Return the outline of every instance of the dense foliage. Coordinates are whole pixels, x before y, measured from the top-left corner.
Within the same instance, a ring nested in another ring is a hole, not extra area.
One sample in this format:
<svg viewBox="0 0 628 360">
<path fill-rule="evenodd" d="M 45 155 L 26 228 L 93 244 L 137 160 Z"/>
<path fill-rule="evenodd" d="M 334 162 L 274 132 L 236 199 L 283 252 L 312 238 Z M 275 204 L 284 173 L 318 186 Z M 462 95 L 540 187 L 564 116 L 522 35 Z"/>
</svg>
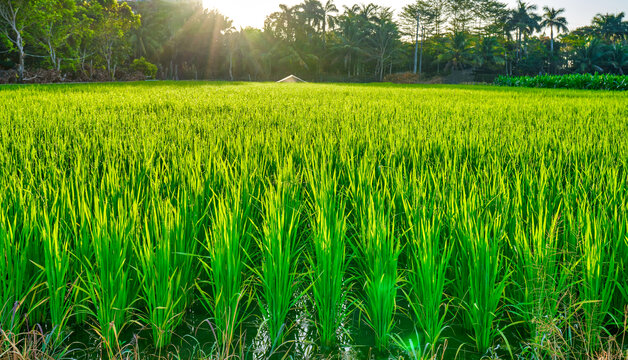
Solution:
<svg viewBox="0 0 628 360">
<path fill-rule="evenodd" d="M 235 29 L 232 21 L 215 10 L 203 9 L 197 1 L 146 0 L 142 1 L 92 0 L 0 0 L 0 67 L 17 69 L 17 76 L 27 80 L 38 75 L 23 74 L 41 68 L 49 69 L 60 78 L 105 80 L 119 78 L 132 69 L 132 60 L 142 58 L 158 66 L 158 79 L 276 80 L 292 73 L 310 81 L 381 81 L 386 74 L 411 71 L 430 76 L 441 76 L 466 70 L 471 80 L 491 82 L 497 74 L 524 75 L 578 73 L 625 73 L 628 69 L 628 23 L 622 14 L 596 14 L 590 26 L 569 30 L 563 9 L 543 8 L 542 12 L 533 4 L 520 1 L 512 10 L 499 0 L 412 0 L 396 14 L 389 8 L 370 3 L 339 8 L 332 1 L 306 0 L 295 6 L 282 5 L 267 17 L 263 29 L 247 28 Z"/>
<path fill-rule="evenodd" d="M 623 91 L 628 90 L 628 76 L 624 75 L 598 74 L 575 74 L 571 75 L 554 75 L 524 76 L 500 76 L 495 79 L 495 84 L 501 86 L 527 87 L 550 88 L 563 88 L 578 89 L 601 90 L 614 90 Z"/>
<path fill-rule="evenodd" d="M 34 348 L 55 358 L 68 345 L 116 356 L 134 346 L 163 355 L 176 348 L 183 358 L 195 358 L 200 350 L 227 358 L 242 351 L 264 355 L 287 351 L 299 359 L 320 351 L 339 351 L 364 359 L 372 347 L 414 359 L 443 351 L 445 338 L 450 345 L 444 358 L 453 358 L 457 351 L 503 357 L 577 359 L 620 358 L 628 299 L 628 137 L 628 93 L 619 92 L 585 92 L 487 87 L 431 87 L 376 85 L 144 83 L 136 84 L 61 85 L 4 88 L 0 96 L 0 355 Z M 29 347 L 30 329 L 45 331 L 45 346 Z M 68 337 L 69 332 L 89 333 L 94 337 Z M 188 348 L 180 343 L 203 338 Z M 183 350 L 194 348 L 194 356 Z"/>
</svg>

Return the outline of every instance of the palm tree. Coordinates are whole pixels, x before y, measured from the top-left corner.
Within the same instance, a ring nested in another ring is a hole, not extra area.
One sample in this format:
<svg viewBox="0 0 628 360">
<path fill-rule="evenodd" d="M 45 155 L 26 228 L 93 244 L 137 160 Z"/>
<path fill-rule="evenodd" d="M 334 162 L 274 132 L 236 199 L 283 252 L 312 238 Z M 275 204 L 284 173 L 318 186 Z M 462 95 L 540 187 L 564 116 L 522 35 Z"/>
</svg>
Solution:
<svg viewBox="0 0 628 360">
<path fill-rule="evenodd" d="M 469 38 L 465 32 L 457 32 L 450 35 L 443 46 L 442 54 L 438 56 L 439 60 L 446 63 L 445 70 L 451 69 L 452 70 L 462 70 L 473 63 L 474 58 L 472 45 Z"/>
<path fill-rule="evenodd" d="M 624 68 L 628 67 L 628 45 L 624 45 L 619 43 L 612 45 L 610 49 L 611 57 L 610 65 L 618 71 L 620 75 L 624 75 Z"/>
<path fill-rule="evenodd" d="M 476 61 L 479 68 L 492 65 L 500 65 L 504 64 L 504 58 L 501 54 L 501 50 L 499 40 L 495 37 L 484 37 L 475 45 Z"/>
<path fill-rule="evenodd" d="M 302 4 L 298 5 L 299 8 L 302 12 L 306 24 L 314 28 L 320 28 L 322 24 L 325 20 L 325 16 L 323 6 L 319 0 L 304 0 Z"/>
<path fill-rule="evenodd" d="M 521 56 L 522 42 L 522 38 L 532 34 L 536 31 L 540 31 L 540 18 L 537 14 L 533 12 L 537 9 L 537 5 L 530 5 L 523 1 L 519 0 L 516 9 L 511 12 L 511 15 L 507 22 L 507 26 L 508 26 L 516 31 L 516 35 L 518 47 L 518 55 Z"/>
<path fill-rule="evenodd" d="M 604 39 L 608 41 L 614 41 L 619 39 L 624 36 L 628 35 L 628 22 L 622 21 L 626 13 L 622 12 L 618 14 L 598 14 L 594 17 L 593 22 L 593 26 L 598 34 Z"/>
<path fill-rule="evenodd" d="M 338 9 L 332 0 L 328 0 L 322 8 L 323 12 L 322 32 L 324 49 L 327 47 L 326 37 L 327 27 L 331 28 L 335 27 L 336 22 L 336 18 L 333 14 L 338 14 Z"/>
<path fill-rule="evenodd" d="M 572 59 L 576 72 L 585 73 L 604 72 L 603 68 L 605 60 L 609 53 L 605 45 L 597 38 L 593 38 L 585 44 L 576 48 Z"/>
<path fill-rule="evenodd" d="M 544 9 L 543 20 L 540 25 L 545 28 L 550 27 L 550 49 L 553 56 L 554 50 L 554 28 L 556 29 L 556 33 L 564 32 L 568 31 L 567 25 L 568 25 L 566 18 L 560 15 L 565 12 L 565 8 L 556 9 L 545 6 Z"/>
</svg>

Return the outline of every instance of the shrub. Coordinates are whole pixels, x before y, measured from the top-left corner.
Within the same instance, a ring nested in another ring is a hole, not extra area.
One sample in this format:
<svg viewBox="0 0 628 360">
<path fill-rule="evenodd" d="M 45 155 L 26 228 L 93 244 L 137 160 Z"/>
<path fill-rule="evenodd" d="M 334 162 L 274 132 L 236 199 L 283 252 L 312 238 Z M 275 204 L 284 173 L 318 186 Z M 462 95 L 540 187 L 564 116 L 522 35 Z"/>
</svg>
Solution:
<svg viewBox="0 0 628 360">
<path fill-rule="evenodd" d="M 524 87 L 553 88 L 586 89 L 591 90 L 610 90 L 623 91 L 628 90 L 628 76 L 624 75 L 598 74 L 572 74 L 570 75 L 542 75 L 530 77 L 531 76 L 499 76 L 494 83 L 499 86 Z"/>
<path fill-rule="evenodd" d="M 154 79 L 157 73 L 157 66 L 147 61 L 143 56 L 138 59 L 133 60 L 131 67 L 131 70 L 142 73 L 148 78 Z"/>
</svg>

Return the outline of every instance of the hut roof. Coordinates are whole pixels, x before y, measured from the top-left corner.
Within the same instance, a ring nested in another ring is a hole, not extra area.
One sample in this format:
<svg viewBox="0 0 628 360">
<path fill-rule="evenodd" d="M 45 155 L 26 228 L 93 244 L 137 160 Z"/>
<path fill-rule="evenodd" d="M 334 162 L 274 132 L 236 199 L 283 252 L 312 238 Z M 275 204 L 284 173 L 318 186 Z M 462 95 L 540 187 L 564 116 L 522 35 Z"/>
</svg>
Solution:
<svg viewBox="0 0 628 360">
<path fill-rule="evenodd" d="M 305 82 L 305 81 L 293 75 L 290 75 L 276 82 L 279 83 L 298 83 Z"/>
</svg>

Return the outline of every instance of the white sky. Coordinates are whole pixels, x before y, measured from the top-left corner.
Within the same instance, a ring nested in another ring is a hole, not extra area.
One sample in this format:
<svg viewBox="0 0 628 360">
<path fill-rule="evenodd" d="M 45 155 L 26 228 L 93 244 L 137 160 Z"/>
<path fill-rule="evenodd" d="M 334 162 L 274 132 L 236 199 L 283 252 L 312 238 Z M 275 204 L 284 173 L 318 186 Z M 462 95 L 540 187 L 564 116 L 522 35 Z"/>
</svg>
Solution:
<svg viewBox="0 0 628 360">
<path fill-rule="evenodd" d="M 300 0 L 203 0 L 205 6 L 209 8 L 215 8 L 234 21 L 235 27 L 244 27 L 249 26 L 261 28 L 267 15 L 278 10 L 278 4 L 294 5 L 300 3 Z M 529 3 L 538 4 L 539 14 L 545 5 L 558 8 L 565 8 L 570 29 L 589 24 L 594 15 L 598 13 L 615 13 L 625 11 L 628 18 L 628 0 L 528 0 Z M 357 3 L 367 3 L 372 2 L 383 6 L 387 6 L 397 11 L 413 0 L 335 0 L 337 7 L 342 11 L 342 5 L 351 5 Z M 502 0 L 513 7 L 517 0 Z"/>
</svg>

